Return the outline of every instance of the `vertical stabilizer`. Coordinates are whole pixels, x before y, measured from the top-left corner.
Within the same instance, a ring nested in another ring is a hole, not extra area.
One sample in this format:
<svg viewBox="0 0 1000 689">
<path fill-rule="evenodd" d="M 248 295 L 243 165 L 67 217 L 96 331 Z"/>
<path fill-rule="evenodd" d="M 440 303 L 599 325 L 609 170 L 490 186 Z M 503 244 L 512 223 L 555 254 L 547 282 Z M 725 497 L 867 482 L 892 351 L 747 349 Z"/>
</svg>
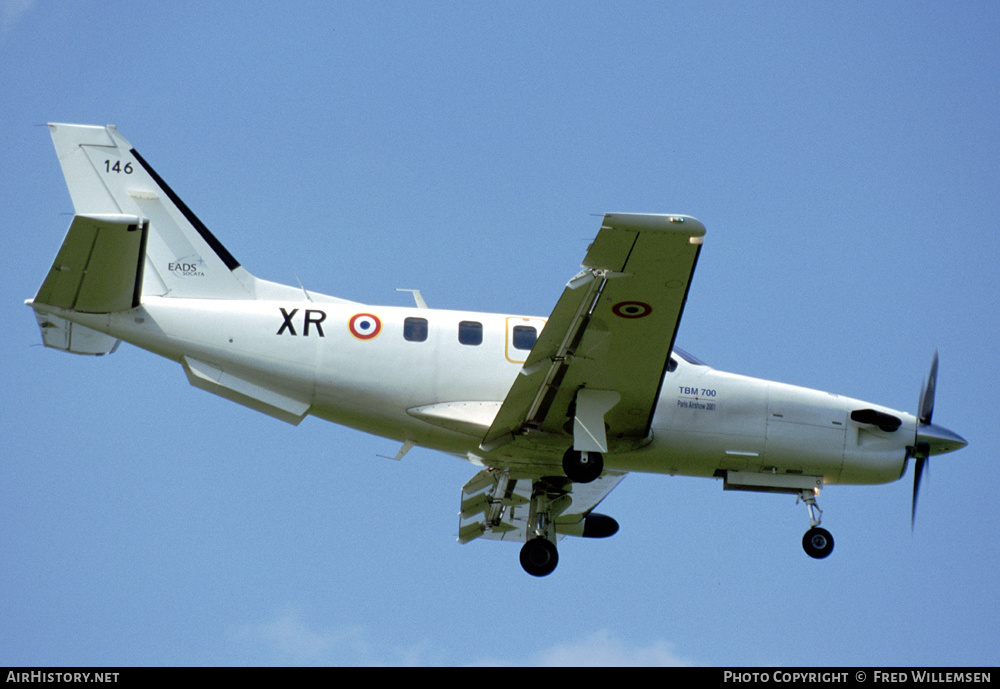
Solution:
<svg viewBox="0 0 1000 689">
<path fill-rule="evenodd" d="M 135 294 L 175 297 L 232 299 L 254 298 L 254 280 L 156 172 L 112 126 L 105 127 L 62 124 L 49 124 L 50 131 L 70 193 L 77 217 L 136 217 L 139 227 L 149 226 L 145 246 L 145 269 L 136 273 L 142 287 Z"/>
</svg>

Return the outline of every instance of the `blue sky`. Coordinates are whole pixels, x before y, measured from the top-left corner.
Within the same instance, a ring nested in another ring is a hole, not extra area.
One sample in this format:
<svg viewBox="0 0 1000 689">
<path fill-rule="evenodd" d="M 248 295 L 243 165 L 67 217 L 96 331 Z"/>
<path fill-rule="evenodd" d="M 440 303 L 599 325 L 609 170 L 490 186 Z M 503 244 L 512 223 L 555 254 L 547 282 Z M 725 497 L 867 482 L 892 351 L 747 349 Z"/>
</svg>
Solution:
<svg viewBox="0 0 1000 689">
<path fill-rule="evenodd" d="M 1000 654 L 999 545 L 991 536 L 996 495 L 998 307 L 1000 8 L 987 2 L 835 3 L 508 2 L 72 3 L 0 2 L 0 115 L 6 142 L 0 197 L 8 260 L 0 273 L 3 403 L 0 419 L 0 665 L 405 664 L 992 665 Z M 546 315 L 578 265 L 604 211 L 694 214 L 709 228 L 677 343 L 717 368 L 836 392 L 912 411 L 936 347 L 942 355 L 935 420 L 966 437 L 968 449 L 933 460 L 923 485 L 915 534 L 910 531 L 911 474 L 888 486 L 827 488 L 819 501 L 838 546 L 829 560 L 813 561 L 800 550 L 807 510 L 786 496 L 723 493 L 720 482 L 633 474 L 602 505 L 623 527 L 608 541 L 563 540 L 558 572 L 540 581 L 521 572 L 515 546 L 493 542 L 456 543 L 460 487 L 476 470 L 456 459 L 418 448 L 394 463 L 395 443 L 309 418 L 297 429 L 189 387 L 180 366 L 129 347 L 95 360 L 44 349 L 26 298 L 33 297 L 64 235 L 72 208 L 46 128 L 46 121 L 115 124 L 250 272 L 370 304 L 409 304 L 398 288 L 419 288 L 431 306 Z"/>
</svg>

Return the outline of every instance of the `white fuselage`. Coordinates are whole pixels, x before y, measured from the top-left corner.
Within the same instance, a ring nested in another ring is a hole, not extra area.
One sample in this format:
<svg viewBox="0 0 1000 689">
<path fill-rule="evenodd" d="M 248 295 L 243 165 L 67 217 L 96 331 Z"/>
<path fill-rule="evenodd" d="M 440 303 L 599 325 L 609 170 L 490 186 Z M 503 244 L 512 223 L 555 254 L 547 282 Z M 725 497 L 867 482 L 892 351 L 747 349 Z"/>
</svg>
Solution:
<svg viewBox="0 0 1000 689">
<path fill-rule="evenodd" d="M 233 376 L 248 386 L 258 385 L 302 404 L 309 414 L 362 431 L 459 455 L 478 464 L 517 464 L 522 461 L 557 467 L 565 447 L 540 444 L 535 456 L 505 456 L 503 447 L 487 452 L 479 444 L 529 353 L 513 345 L 512 331 L 515 324 L 542 329 L 544 319 L 494 314 L 417 308 L 375 307 L 311 295 L 312 300 L 251 301 L 147 297 L 139 308 L 111 314 L 80 314 L 54 309 L 52 313 L 179 362 L 190 363 Z M 651 436 L 633 450 L 608 454 L 604 462 L 607 469 L 709 477 L 727 471 L 822 477 L 824 483 L 882 483 L 897 480 L 905 469 L 906 448 L 913 440 L 917 420 L 910 414 L 828 393 L 722 372 L 676 355 L 664 378 L 652 422 Z M 900 429 L 890 432 L 849 419 L 852 409 L 874 408 L 902 419 Z M 459 323 L 481 323 L 481 344 L 463 344 L 458 340 Z M 414 340 L 404 337 L 405 319 L 426 320 L 426 339 Z"/>
<path fill-rule="evenodd" d="M 122 340 L 180 363 L 191 385 L 294 425 L 310 415 L 401 442 L 396 459 L 417 445 L 453 454 L 483 468 L 463 485 L 458 540 L 490 539 L 522 541 L 520 564 L 532 576 L 550 575 L 559 560 L 555 542 L 563 535 L 604 538 L 619 530 L 615 519 L 592 511 L 630 471 L 721 478 L 726 489 L 796 494 L 808 507 L 811 521 L 802 546 L 811 557 L 824 558 L 833 551 L 833 536 L 821 527 L 816 497 L 824 483 L 885 483 L 899 478 L 914 457 L 914 510 L 922 471 L 929 457 L 966 446 L 963 438 L 932 423 L 938 360 L 936 354 L 916 416 L 823 392 L 716 371 L 673 347 L 707 229 L 695 218 L 684 214 L 605 213 L 576 275 L 568 281 L 547 319 L 427 308 L 417 292 L 415 308 L 369 306 L 259 279 L 249 273 L 115 128 L 53 123 L 49 127 L 75 213 L 51 268 L 31 301 L 45 346 L 88 356 L 112 353 Z"/>
</svg>

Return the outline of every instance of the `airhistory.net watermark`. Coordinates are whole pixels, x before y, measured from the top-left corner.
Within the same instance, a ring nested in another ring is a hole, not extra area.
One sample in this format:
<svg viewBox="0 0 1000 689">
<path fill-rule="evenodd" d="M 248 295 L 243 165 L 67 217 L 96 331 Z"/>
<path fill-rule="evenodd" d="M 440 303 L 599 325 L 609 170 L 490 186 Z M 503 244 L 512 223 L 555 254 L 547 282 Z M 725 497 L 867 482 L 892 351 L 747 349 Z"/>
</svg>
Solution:
<svg viewBox="0 0 1000 689">
<path fill-rule="evenodd" d="M 9 670 L 6 674 L 5 682 L 10 683 L 117 683 L 120 672 L 77 672 L 29 671 L 22 671 Z"/>
</svg>

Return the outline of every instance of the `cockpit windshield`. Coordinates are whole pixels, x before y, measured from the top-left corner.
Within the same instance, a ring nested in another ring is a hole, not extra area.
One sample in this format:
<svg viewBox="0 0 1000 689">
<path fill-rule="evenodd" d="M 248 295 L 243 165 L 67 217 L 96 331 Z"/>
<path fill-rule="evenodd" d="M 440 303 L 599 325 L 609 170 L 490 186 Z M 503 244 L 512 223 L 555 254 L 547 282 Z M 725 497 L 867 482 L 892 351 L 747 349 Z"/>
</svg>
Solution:
<svg viewBox="0 0 1000 689">
<path fill-rule="evenodd" d="M 706 366 L 707 364 L 681 349 L 676 347 L 673 349 L 673 353 L 685 360 L 688 363 L 693 365 Z"/>
</svg>

